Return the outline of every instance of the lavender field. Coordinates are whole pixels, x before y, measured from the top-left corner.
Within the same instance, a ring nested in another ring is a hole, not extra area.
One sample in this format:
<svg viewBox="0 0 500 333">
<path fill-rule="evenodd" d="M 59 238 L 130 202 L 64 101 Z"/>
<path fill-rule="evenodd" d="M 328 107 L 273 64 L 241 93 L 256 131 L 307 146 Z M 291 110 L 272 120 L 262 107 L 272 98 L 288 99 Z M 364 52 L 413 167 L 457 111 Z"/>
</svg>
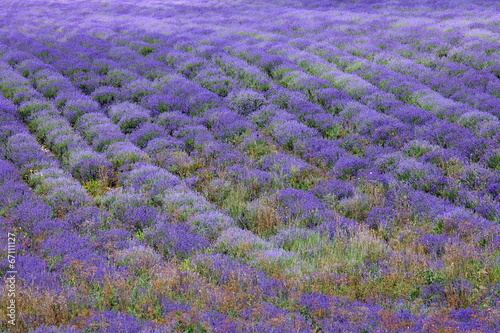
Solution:
<svg viewBox="0 0 500 333">
<path fill-rule="evenodd" d="M 341 332 L 500 332 L 500 2 L 496 0 L 351 0 L 166 0 L 2 1 L 0 16 L 0 278 L 0 332 L 110 332 L 117 333 L 212 332 L 298 333 Z"/>
</svg>

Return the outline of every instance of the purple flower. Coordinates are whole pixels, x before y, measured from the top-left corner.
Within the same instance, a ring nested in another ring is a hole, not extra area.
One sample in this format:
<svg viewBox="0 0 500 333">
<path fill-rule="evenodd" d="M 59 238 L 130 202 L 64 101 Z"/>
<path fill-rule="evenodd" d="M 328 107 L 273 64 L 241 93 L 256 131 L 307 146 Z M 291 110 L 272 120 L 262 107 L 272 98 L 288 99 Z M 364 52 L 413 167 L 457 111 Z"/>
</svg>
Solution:
<svg viewBox="0 0 500 333">
<path fill-rule="evenodd" d="M 193 125 L 197 123 L 196 119 L 195 119 L 178 111 L 173 111 L 171 112 L 166 112 L 159 115 L 155 120 L 157 124 L 162 126 L 166 129 L 166 133 L 171 134 L 175 130 L 177 130 L 188 125 Z"/>
<path fill-rule="evenodd" d="M 280 206 L 279 213 L 286 224 L 294 226 L 299 225 L 304 225 L 309 226 L 314 225 L 318 225 L 323 221 L 333 216 L 331 211 L 326 208 L 328 207 L 312 194 L 308 192 L 300 190 L 288 188 L 279 192 L 278 199 Z"/>
<path fill-rule="evenodd" d="M 59 169 L 45 169 L 32 174 L 31 173 L 29 181 L 31 186 L 35 187 L 35 192 L 44 196 L 41 198 L 55 210 L 63 214 L 84 205 L 88 205 L 91 201 L 90 197 L 79 183 L 67 176 Z"/>
<path fill-rule="evenodd" d="M 163 260 L 162 261 L 162 256 L 150 248 L 142 245 L 137 245 L 139 246 L 134 246 L 124 249 L 115 252 L 112 257 L 116 261 L 118 265 L 126 266 L 131 269 L 137 274 L 140 274 L 151 270 L 161 265 Z"/>
<path fill-rule="evenodd" d="M 186 258 L 190 256 L 195 252 L 203 249 L 209 245 L 208 241 L 202 234 L 193 233 L 190 226 L 183 224 L 177 224 L 159 223 L 154 226 L 144 231 L 144 237 L 145 241 L 159 251 L 164 256 L 168 258 L 175 256 L 181 258 Z"/>
<path fill-rule="evenodd" d="M 100 73 L 86 72 L 79 71 L 72 74 L 71 75 L 70 79 L 74 86 L 81 90 L 85 94 L 89 95 L 91 94 L 102 85 L 104 80 L 105 80 L 105 76 L 98 74 Z M 58 97 L 61 95 L 59 93 Z"/>
<path fill-rule="evenodd" d="M 129 82 L 124 85 L 124 89 L 128 89 L 130 97 L 132 101 L 138 103 L 145 97 L 157 93 L 157 90 L 152 87 L 151 81 L 144 79 L 140 79 Z"/>
<path fill-rule="evenodd" d="M 130 133 L 142 123 L 150 121 L 150 116 L 148 111 L 140 106 L 129 102 L 125 102 L 117 104 L 110 107 L 109 114 L 110 118 L 117 124 L 124 133 Z"/>
<path fill-rule="evenodd" d="M 293 150 L 296 142 L 300 140 L 307 140 L 307 139 L 319 136 L 319 133 L 314 129 L 308 127 L 294 120 L 288 120 L 290 121 L 283 120 L 278 117 L 271 119 L 271 124 L 270 126 L 271 134 L 276 141 L 281 145 L 289 149 Z"/>
<path fill-rule="evenodd" d="M 462 114 L 458 120 L 458 123 L 472 131 L 476 133 L 481 124 L 486 122 L 497 121 L 498 118 L 489 113 L 478 111 L 473 111 Z"/>
<path fill-rule="evenodd" d="M 247 133 L 248 134 L 255 130 L 255 126 L 240 115 L 234 112 L 228 110 L 222 109 L 214 109 L 210 111 L 209 117 L 209 121 L 207 127 L 212 131 L 213 131 L 216 137 L 228 141 L 243 135 Z"/>
<path fill-rule="evenodd" d="M 239 257 L 250 258 L 253 252 L 259 252 L 259 251 L 272 248 L 271 244 L 263 240 L 249 231 L 234 227 L 224 230 L 217 240 L 215 246 L 220 253 Z"/>
<path fill-rule="evenodd" d="M 28 59 L 24 60 L 17 64 L 16 69 L 17 70 L 21 72 L 23 76 L 27 78 L 31 76 L 37 72 L 45 69 L 52 70 L 54 69 L 51 65 L 47 64 L 40 60 L 36 58 L 32 59 Z"/>
<path fill-rule="evenodd" d="M 24 172 L 48 167 L 55 167 L 59 165 L 54 158 L 47 152 L 43 150 L 34 137 L 26 133 L 27 134 L 22 133 L 11 136 L 6 143 L 6 151 L 5 153 L 8 158 L 15 162 L 18 167 Z"/>
<path fill-rule="evenodd" d="M 425 251 L 429 254 L 434 258 L 439 258 L 445 254 L 445 246 L 448 238 L 444 235 L 439 235 L 425 234 L 420 238 L 419 243 L 424 247 Z"/>
<path fill-rule="evenodd" d="M 427 111 L 417 107 L 406 104 L 397 108 L 390 113 L 395 117 L 406 123 L 417 125 L 423 125 L 431 122 L 437 120 L 437 117 L 429 111 Z"/>
<path fill-rule="evenodd" d="M 118 168 L 122 166 L 138 162 L 148 162 L 150 157 L 139 148 L 129 142 L 123 141 L 125 142 L 117 142 L 113 143 L 107 148 L 106 152 L 106 156 L 113 165 Z"/>
<path fill-rule="evenodd" d="M 342 179 L 348 179 L 356 176 L 358 172 L 359 172 L 365 169 L 369 166 L 369 162 L 363 158 L 354 156 L 344 155 L 344 156 L 339 158 L 339 160 L 335 164 L 333 169 L 335 174 L 337 174 Z"/>
<path fill-rule="evenodd" d="M 118 312 L 110 310 L 104 310 L 106 311 L 96 313 L 86 320 L 86 326 L 91 329 L 97 329 L 100 331 L 108 333 L 131 333 L 140 332 L 144 328 L 145 330 L 152 329 L 152 325 L 148 327 L 151 324 L 145 324 L 141 323 L 138 319 L 132 316 L 126 312 Z"/>
<path fill-rule="evenodd" d="M 99 108 L 99 104 L 89 98 L 80 98 L 76 99 L 69 99 L 64 103 L 63 113 L 68 120 L 73 124 L 84 114 L 95 112 L 100 112 Z"/>
<path fill-rule="evenodd" d="M 231 227 L 235 227 L 235 222 L 229 217 L 225 215 L 215 211 L 210 211 L 210 212 L 198 214 L 190 217 L 187 221 L 192 227 L 193 231 L 205 235 L 210 241 L 214 241 L 219 236 L 221 232 Z"/>
<path fill-rule="evenodd" d="M 58 291 L 62 288 L 60 278 L 57 273 L 50 270 L 46 262 L 40 257 L 33 255 L 22 255 L 17 258 L 17 269 L 19 273 L 18 277 L 22 280 L 22 284 L 26 286 L 42 288 L 48 290 Z"/>
<path fill-rule="evenodd" d="M 131 217 L 127 215 L 127 210 L 131 211 L 136 208 L 147 205 L 148 199 L 144 194 L 140 193 L 135 193 L 132 191 L 126 191 L 121 188 L 117 189 L 113 189 L 109 191 L 101 198 L 100 202 L 100 206 L 102 207 L 113 216 L 120 220 L 124 220 Z M 151 213 L 145 212 L 146 220 L 150 217 Z"/>
<path fill-rule="evenodd" d="M 233 92 L 227 97 L 230 101 L 230 107 L 236 112 L 245 116 L 251 113 L 256 111 L 267 103 L 265 97 L 258 93 L 251 90 L 241 90 L 243 91 Z"/>
<path fill-rule="evenodd" d="M 112 179 L 114 169 L 110 162 L 109 162 L 102 156 L 91 150 L 86 149 L 84 150 L 79 150 L 73 151 L 68 157 L 68 163 L 71 168 L 71 175 L 83 182 L 87 182 L 93 180 L 98 180 L 100 179 L 108 181 Z"/>
<path fill-rule="evenodd" d="M 165 135 L 165 130 L 158 125 L 151 123 L 143 123 L 136 128 L 129 136 L 130 141 L 136 145 L 141 148 L 145 148 L 151 140 L 161 137 Z"/>
<path fill-rule="evenodd" d="M 81 207 L 69 213 L 65 216 L 65 220 L 71 228 L 75 230 L 82 231 L 92 231 L 97 230 L 105 224 L 109 219 L 109 213 L 101 210 L 94 206 L 88 207 Z"/>
<path fill-rule="evenodd" d="M 102 123 L 93 125 L 85 132 L 93 138 L 91 142 L 96 151 L 100 152 L 104 152 L 108 149 L 111 144 L 119 142 L 126 142 L 126 137 L 120 130 L 117 126 L 111 123 Z"/>
<path fill-rule="evenodd" d="M 497 149 L 487 149 L 484 154 L 482 161 L 487 167 L 492 169 L 495 170 L 500 170 L 500 148 L 495 148 Z"/>
<path fill-rule="evenodd" d="M 148 109 L 153 111 L 153 114 L 165 113 L 166 112 L 179 111 L 183 113 L 187 113 L 188 107 L 188 103 L 184 97 L 180 96 L 175 96 L 172 94 L 166 94 L 164 95 L 150 95 L 143 98 L 140 103 L 144 107 Z"/>
<path fill-rule="evenodd" d="M 162 299 L 161 304 L 163 309 L 163 313 L 166 315 L 173 313 L 177 314 L 181 314 L 189 312 L 191 310 L 191 306 L 177 302 L 167 298 L 163 298 L 165 299 Z"/>
<path fill-rule="evenodd" d="M 102 105 L 106 105 L 116 101 L 123 100 L 127 97 L 124 93 L 117 88 L 112 86 L 102 86 L 93 92 L 92 92 L 91 96 L 94 101 L 98 102 Z"/>
<path fill-rule="evenodd" d="M 37 228 L 37 222 L 38 222 L 50 219 L 54 216 L 51 208 L 46 204 L 38 200 L 25 200 L 20 203 L 14 208 L 10 211 L 10 215 L 12 215 L 12 218 L 25 228 L 26 230 L 33 231 L 33 228 Z"/>
<path fill-rule="evenodd" d="M 266 171 L 280 172 L 284 174 L 288 174 L 295 170 L 299 172 L 312 169 L 312 166 L 295 157 L 295 156 L 282 153 L 278 153 L 274 154 L 270 154 L 263 157 L 260 162 L 261 167 Z"/>
<path fill-rule="evenodd" d="M 352 197 L 354 194 L 354 187 L 349 183 L 337 180 L 332 180 L 328 181 L 322 181 L 313 189 L 310 191 L 318 197 L 324 199 L 331 197 L 336 200 L 340 200 L 346 198 Z"/>
<path fill-rule="evenodd" d="M 68 233 L 65 233 L 64 237 L 60 238 L 61 234 L 55 234 L 47 239 L 41 244 L 41 248 L 42 252 L 54 256 L 63 255 L 78 251 L 92 248 L 92 244 L 72 231 Z"/>
<path fill-rule="evenodd" d="M 445 298 L 445 289 L 442 283 L 440 282 L 433 282 L 429 285 L 425 286 L 424 285 L 421 292 L 420 293 L 420 297 L 429 303 L 437 303 L 442 302 Z"/>
<path fill-rule="evenodd" d="M 157 219 L 157 211 L 152 207 L 143 205 L 138 207 L 128 207 L 125 209 L 123 221 L 125 225 L 132 227 L 135 229 L 141 230 L 152 225 Z"/>
<path fill-rule="evenodd" d="M 320 225 L 313 229 L 320 231 L 323 235 L 324 234 L 331 239 L 334 239 L 339 237 L 346 238 L 350 238 L 352 237 L 361 230 L 361 225 L 357 221 L 350 219 L 342 217 L 335 217 L 334 219 L 324 222 Z"/>
<path fill-rule="evenodd" d="M 123 250 L 135 245 L 134 239 L 131 240 L 133 233 L 123 229 L 124 228 L 117 229 L 113 229 L 105 231 L 100 230 L 96 228 L 96 231 L 99 233 L 95 240 L 92 243 L 99 252 L 100 254 L 107 255 L 114 253 L 117 251 Z M 92 221 L 85 221 L 87 225 L 92 226 L 89 222 Z"/>
<path fill-rule="evenodd" d="M 106 78 L 103 83 L 106 85 L 112 86 L 118 88 L 124 87 L 127 84 L 135 80 L 138 76 L 133 72 L 126 69 L 118 68 L 109 70 L 106 74 Z M 123 51 L 125 54 L 129 54 L 133 55 L 129 49 L 123 48 L 116 48 L 110 51 L 111 53 Z"/>
<path fill-rule="evenodd" d="M 217 73 L 220 71 L 209 68 L 199 71 L 194 80 L 207 89 L 221 97 L 226 97 L 232 90 L 236 83 L 231 77 L 223 75 L 222 73 Z"/>
<path fill-rule="evenodd" d="M 180 184 L 180 179 L 176 176 L 162 169 L 146 163 L 139 163 L 134 165 L 131 171 L 122 173 L 120 183 L 124 186 L 132 189 L 137 192 L 148 193 L 152 195 L 164 194 L 166 190 L 171 189 Z"/>
</svg>

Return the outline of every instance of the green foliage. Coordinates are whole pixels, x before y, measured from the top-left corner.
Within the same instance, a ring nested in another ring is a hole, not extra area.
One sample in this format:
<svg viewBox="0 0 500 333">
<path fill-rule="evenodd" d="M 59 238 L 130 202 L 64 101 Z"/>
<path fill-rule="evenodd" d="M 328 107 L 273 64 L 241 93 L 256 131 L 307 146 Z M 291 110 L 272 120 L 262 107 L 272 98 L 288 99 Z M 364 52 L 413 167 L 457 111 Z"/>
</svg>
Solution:
<svg viewBox="0 0 500 333">
<path fill-rule="evenodd" d="M 115 98 L 116 97 L 116 93 L 108 93 L 104 94 L 99 94 L 95 96 L 94 95 L 94 100 L 100 103 L 101 104 L 108 104 L 112 102 Z"/>
<path fill-rule="evenodd" d="M 141 48 L 139 52 L 141 55 L 146 56 L 151 53 L 155 50 L 155 48 L 150 46 L 146 46 L 142 48 Z"/>
<path fill-rule="evenodd" d="M 36 56 L 41 59 L 46 57 L 50 54 L 47 52 L 41 52 L 36 55 Z"/>
<path fill-rule="evenodd" d="M 268 142 L 262 139 L 258 139 L 258 140 L 253 141 L 244 148 L 244 152 L 251 158 L 254 160 L 259 160 L 263 157 L 272 153 L 276 152 L 276 149 L 271 146 L 270 146 Z"/>
<path fill-rule="evenodd" d="M 90 180 L 82 184 L 83 186 L 90 195 L 94 197 L 101 196 L 103 195 L 111 189 L 108 186 L 108 181 L 107 181 L 103 179 L 99 179 L 97 180 Z"/>
<path fill-rule="evenodd" d="M 346 128 L 341 124 L 338 124 L 330 126 L 323 131 L 325 138 L 326 138 L 330 140 L 334 140 L 344 138 L 349 135 L 349 130 Z"/>
</svg>

